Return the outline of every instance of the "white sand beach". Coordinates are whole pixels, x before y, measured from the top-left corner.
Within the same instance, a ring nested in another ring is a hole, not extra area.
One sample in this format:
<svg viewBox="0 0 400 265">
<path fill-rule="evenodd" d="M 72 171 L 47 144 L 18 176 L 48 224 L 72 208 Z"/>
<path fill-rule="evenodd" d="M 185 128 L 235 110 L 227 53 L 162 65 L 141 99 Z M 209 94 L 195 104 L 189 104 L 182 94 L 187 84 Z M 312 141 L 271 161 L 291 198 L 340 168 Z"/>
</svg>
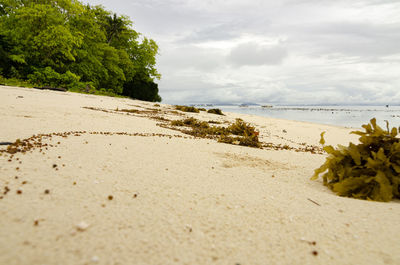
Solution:
<svg viewBox="0 0 400 265">
<path fill-rule="evenodd" d="M 51 138 L 43 135 L 41 146 L 13 154 L 3 153 L 0 157 L 0 264 L 253 264 L 400 264 L 400 204 L 398 200 L 387 203 L 382 203 L 339 197 L 322 184 L 322 180 L 310 181 L 314 170 L 324 162 L 326 155 L 298 150 L 306 146 L 319 146 L 320 133 L 326 130 L 326 143 L 334 145 L 358 141 L 348 128 L 230 113 L 220 116 L 203 112 L 197 113 L 176 112 L 172 106 L 128 99 L 0 86 L 0 142 L 13 142 L 42 134 L 52 134 Z M 289 147 L 277 149 L 256 148 L 220 143 L 212 139 L 195 138 L 182 132 L 158 126 L 162 122 L 161 118 L 175 120 L 191 117 L 206 121 L 232 122 L 239 117 L 256 127 L 260 134 L 260 142 Z M 117 109 L 133 109 L 138 112 L 118 112 Z M 8 146 L 0 146 L 0 150 L 5 150 Z"/>
</svg>

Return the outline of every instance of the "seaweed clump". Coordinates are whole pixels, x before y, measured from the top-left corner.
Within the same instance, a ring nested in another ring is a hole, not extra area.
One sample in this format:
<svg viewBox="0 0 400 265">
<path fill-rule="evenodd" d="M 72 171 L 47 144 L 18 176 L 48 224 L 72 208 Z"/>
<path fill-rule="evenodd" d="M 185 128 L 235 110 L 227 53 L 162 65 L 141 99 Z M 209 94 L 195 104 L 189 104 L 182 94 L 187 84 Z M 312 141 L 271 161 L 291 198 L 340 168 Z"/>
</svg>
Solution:
<svg viewBox="0 0 400 265">
<path fill-rule="evenodd" d="M 241 119 L 236 119 L 236 122 L 232 124 L 227 128 L 229 131 L 231 133 L 235 135 L 245 136 L 248 135 L 258 135 L 258 132 L 256 132 L 255 127 L 254 127 L 249 124 L 245 122 Z"/>
<path fill-rule="evenodd" d="M 206 129 L 210 128 L 209 124 L 208 123 L 204 121 L 200 121 L 192 117 L 182 120 L 175 120 L 171 122 L 171 125 L 176 126 L 186 126 L 194 128 L 201 128 Z"/>
<path fill-rule="evenodd" d="M 237 119 L 236 122 L 227 127 L 217 126 L 211 126 L 207 121 L 201 121 L 192 117 L 183 120 L 179 120 L 171 121 L 171 126 L 184 127 L 189 127 L 190 129 L 185 129 L 179 130 L 184 133 L 190 135 L 203 138 L 216 139 L 220 142 L 225 143 L 246 146 L 261 148 L 261 144 L 258 138 L 259 132 L 256 131 L 255 128 L 246 123 L 242 119 Z"/>
<path fill-rule="evenodd" d="M 176 126 L 184 126 L 192 128 L 190 129 L 192 130 L 183 129 L 182 132 L 196 137 L 207 138 L 214 138 L 215 136 L 227 134 L 230 133 L 224 127 L 210 126 L 208 122 L 198 120 L 192 117 L 182 120 L 171 121 L 171 125 Z"/>
<path fill-rule="evenodd" d="M 196 107 L 190 106 L 177 105 L 176 104 L 175 109 L 178 110 L 185 112 L 188 112 L 199 113 L 199 109 L 195 108 Z"/>
<path fill-rule="evenodd" d="M 366 132 L 358 131 L 351 132 L 360 136 L 359 141 L 361 143 L 356 145 L 351 142 L 348 147 L 338 145 L 337 149 L 331 146 L 325 146 L 324 149 L 329 155 L 324 163 L 320 168 L 316 169 L 312 179 L 317 179 L 322 173 L 323 183 L 340 196 L 344 196 L 370 200 L 387 202 L 395 198 L 400 198 L 400 140 L 397 136 L 400 130 L 395 127 L 390 130 L 387 122 L 387 130 L 384 130 L 376 124 L 376 119 L 374 118 L 366 125 L 362 125 Z M 321 144 L 325 143 L 322 132 L 321 137 Z"/>
<path fill-rule="evenodd" d="M 208 113 L 220 115 L 224 115 L 220 109 L 210 109 L 206 112 Z"/>
<path fill-rule="evenodd" d="M 254 129 L 256 128 L 252 126 L 245 122 L 241 119 L 236 119 L 236 122 L 227 127 L 226 129 L 229 134 L 237 135 L 234 137 L 230 135 L 225 134 L 226 135 L 221 135 L 220 139 L 218 141 L 220 142 L 232 144 L 236 144 L 244 146 L 256 147 L 259 148 L 261 147 L 261 143 L 259 141 L 259 137 L 258 139 L 259 132 Z"/>
</svg>

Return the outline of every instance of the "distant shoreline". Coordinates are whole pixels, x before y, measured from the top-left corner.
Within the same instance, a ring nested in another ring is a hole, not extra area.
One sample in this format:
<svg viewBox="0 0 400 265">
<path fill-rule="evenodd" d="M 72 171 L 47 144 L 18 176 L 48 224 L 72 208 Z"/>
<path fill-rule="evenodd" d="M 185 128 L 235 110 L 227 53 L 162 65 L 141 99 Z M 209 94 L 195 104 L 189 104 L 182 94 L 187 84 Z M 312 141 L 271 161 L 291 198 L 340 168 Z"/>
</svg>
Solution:
<svg viewBox="0 0 400 265">
<path fill-rule="evenodd" d="M 379 125 L 386 126 L 386 120 L 393 126 L 400 126 L 400 106 L 390 106 L 388 107 L 380 105 L 374 106 L 359 105 L 315 106 L 285 106 L 281 105 L 264 108 L 261 106 L 239 106 L 213 105 L 212 108 L 219 108 L 224 111 L 235 113 L 249 114 L 264 117 L 310 122 L 314 123 L 340 126 L 356 128 L 360 128 L 364 124 L 368 123 L 372 118 L 376 118 Z M 210 108 L 212 107 L 206 106 L 204 108 Z"/>
</svg>

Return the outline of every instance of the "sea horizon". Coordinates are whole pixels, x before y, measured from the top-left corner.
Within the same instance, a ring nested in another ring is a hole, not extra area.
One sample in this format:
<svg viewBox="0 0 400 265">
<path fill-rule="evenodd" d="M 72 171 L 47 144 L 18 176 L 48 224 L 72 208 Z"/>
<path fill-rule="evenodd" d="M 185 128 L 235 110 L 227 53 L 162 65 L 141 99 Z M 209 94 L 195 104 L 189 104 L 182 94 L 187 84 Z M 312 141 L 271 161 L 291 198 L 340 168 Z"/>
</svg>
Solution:
<svg viewBox="0 0 400 265">
<path fill-rule="evenodd" d="M 274 103 L 268 103 L 264 104 L 258 103 L 242 103 L 244 104 L 232 103 L 217 104 L 211 103 L 197 103 L 193 104 L 184 104 L 188 105 L 207 108 L 218 108 L 226 112 L 246 114 L 274 118 L 331 125 L 355 128 L 361 128 L 362 124 L 367 124 L 372 118 L 376 118 L 377 122 L 381 127 L 386 128 L 386 121 L 388 121 L 390 128 L 400 126 L 400 105 L 380 104 L 296 104 Z"/>
</svg>

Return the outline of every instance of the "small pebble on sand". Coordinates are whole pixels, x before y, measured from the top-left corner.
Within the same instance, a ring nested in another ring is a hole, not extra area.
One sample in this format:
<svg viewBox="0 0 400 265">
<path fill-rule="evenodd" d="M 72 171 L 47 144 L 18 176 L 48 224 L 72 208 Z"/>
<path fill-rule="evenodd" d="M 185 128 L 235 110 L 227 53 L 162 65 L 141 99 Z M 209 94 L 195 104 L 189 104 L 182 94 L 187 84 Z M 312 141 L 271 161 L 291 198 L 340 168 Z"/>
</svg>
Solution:
<svg viewBox="0 0 400 265">
<path fill-rule="evenodd" d="M 77 230 L 80 231 L 85 231 L 89 226 L 89 224 L 88 224 L 84 221 L 82 221 L 76 225 Z"/>
</svg>

